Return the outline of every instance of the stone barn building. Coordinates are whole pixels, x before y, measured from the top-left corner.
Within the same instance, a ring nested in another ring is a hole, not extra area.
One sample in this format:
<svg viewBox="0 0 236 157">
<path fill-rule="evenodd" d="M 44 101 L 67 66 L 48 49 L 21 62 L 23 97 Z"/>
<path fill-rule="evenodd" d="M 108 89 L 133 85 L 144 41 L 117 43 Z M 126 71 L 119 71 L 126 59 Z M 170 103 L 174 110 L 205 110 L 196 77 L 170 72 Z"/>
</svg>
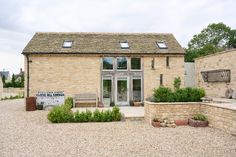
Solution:
<svg viewBox="0 0 236 157">
<path fill-rule="evenodd" d="M 183 49 L 172 34 L 144 33 L 36 33 L 24 49 L 23 54 L 25 57 L 25 96 L 35 96 L 40 91 L 50 92 L 51 91 L 63 91 L 67 97 L 72 95 L 82 93 L 96 93 L 100 102 L 107 106 L 113 103 L 120 105 L 129 105 L 134 101 L 142 102 L 147 99 L 151 98 L 153 93 L 153 89 L 162 85 L 168 87 L 173 87 L 173 82 L 175 77 L 180 77 L 184 85 L 184 51 Z"/>
</svg>

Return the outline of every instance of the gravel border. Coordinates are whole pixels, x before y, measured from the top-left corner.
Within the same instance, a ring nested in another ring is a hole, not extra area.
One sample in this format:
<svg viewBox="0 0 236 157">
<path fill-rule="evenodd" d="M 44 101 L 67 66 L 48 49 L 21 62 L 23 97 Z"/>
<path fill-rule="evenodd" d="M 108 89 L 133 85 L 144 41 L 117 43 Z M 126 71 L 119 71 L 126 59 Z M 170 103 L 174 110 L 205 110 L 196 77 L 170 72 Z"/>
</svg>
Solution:
<svg viewBox="0 0 236 157">
<path fill-rule="evenodd" d="M 236 156 L 236 137 L 218 130 L 211 128 L 195 128 L 187 126 L 172 128 L 154 128 L 150 125 L 142 121 L 97 123 L 78 123 L 56 124 L 51 124 L 46 118 L 48 111 L 41 111 L 25 112 L 24 104 L 24 100 L 10 100 L 8 101 L 0 101 L 0 157 L 11 156 L 68 156 L 88 156 L 92 157 L 97 156 L 109 157 L 113 156 L 120 157 L 126 156 L 131 157 L 138 156 L 136 157 L 145 156 L 151 157 L 166 156 L 178 156 L 182 157 L 187 156 L 200 157 L 204 156 L 215 157 L 229 157 Z"/>
</svg>

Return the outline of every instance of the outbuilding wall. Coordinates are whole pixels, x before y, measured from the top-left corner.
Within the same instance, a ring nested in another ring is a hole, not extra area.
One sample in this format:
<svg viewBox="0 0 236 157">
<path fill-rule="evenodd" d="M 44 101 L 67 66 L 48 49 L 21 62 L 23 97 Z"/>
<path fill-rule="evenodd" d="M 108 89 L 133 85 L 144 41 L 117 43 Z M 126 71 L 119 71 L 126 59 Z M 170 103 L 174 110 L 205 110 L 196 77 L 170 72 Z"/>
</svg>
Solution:
<svg viewBox="0 0 236 157">
<path fill-rule="evenodd" d="M 71 96 L 75 94 L 82 93 L 95 93 L 100 94 L 100 57 L 82 57 L 78 56 L 58 55 L 30 55 L 29 58 L 30 61 L 29 66 L 29 96 L 35 96 L 38 91 L 50 92 L 51 91 L 63 91 L 66 96 Z M 26 75 L 25 87 L 27 82 L 27 62 L 25 58 L 25 77 Z M 27 88 L 25 88 L 25 96 L 26 96 L 26 92 Z"/>
<path fill-rule="evenodd" d="M 50 92 L 51 91 L 62 91 L 68 96 L 72 96 L 79 93 L 97 93 L 100 97 L 101 79 L 101 56 L 91 56 L 66 55 L 48 54 L 40 55 L 34 54 L 36 55 L 29 55 L 29 96 L 35 96 L 38 91 Z M 180 77 L 183 85 L 184 85 L 184 59 L 183 54 L 179 56 L 169 56 L 169 66 L 166 66 L 166 56 L 154 56 L 156 57 L 146 56 L 141 57 L 143 61 L 143 84 L 144 100 L 152 98 L 154 88 L 158 88 L 160 85 L 160 74 L 163 74 L 163 86 L 173 88 L 173 82 L 175 77 Z M 25 57 L 25 96 L 27 96 L 27 61 Z M 152 68 L 152 61 L 154 57 L 155 61 L 154 68 Z"/>
<path fill-rule="evenodd" d="M 162 56 L 158 57 L 145 57 L 144 60 L 144 97 L 145 99 L 143 100 L 150 100 L 152 97 L 154 88 L 158 88 L 160 85 L 160 75 L 163 74 L 163 86 L 166 87 L 173 88 L 173 84 L 174 80 L 176 77 L 180 77 L 181 81 L 181 85 L 184 86 L 184 56 L 169 56 L 169 66 L 166 66 L 166 56 Z M 154 58 L 154 68 L 152 68 L 152 61 Z"/>
<path fill-rule="evenodd" d="M 200 87 L 205 89 L 207 96 L 221 97 L 225 97 L 225 93 L 227 89 L 231 88 L 236 91 L 236 50 L 234 49 L 235 50 L 230 50 L 210 55 L 204 57 L 198 58 L 195 61 L 195 76 L 196 86 Z M 230 82 L 204 82 L 201 73 L 202 71 L 217 70 L 219 69 L 230 69 L 231 73 L 230 80 L 231 78 Z"/>
</svg>

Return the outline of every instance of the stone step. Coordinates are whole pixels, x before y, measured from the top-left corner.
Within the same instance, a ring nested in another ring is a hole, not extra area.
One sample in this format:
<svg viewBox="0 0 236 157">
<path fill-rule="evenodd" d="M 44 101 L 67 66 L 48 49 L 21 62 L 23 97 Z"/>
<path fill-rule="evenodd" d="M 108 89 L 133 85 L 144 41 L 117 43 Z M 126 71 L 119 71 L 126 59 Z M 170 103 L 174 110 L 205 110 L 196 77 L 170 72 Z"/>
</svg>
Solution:
<svg viewBox="0 0 236 157">
<path fill-rule="evenodd" d="M 124 117 L 125 121 L 144 121 L 144 117 L 125 117 L 125 119 Z"/>
</svg>

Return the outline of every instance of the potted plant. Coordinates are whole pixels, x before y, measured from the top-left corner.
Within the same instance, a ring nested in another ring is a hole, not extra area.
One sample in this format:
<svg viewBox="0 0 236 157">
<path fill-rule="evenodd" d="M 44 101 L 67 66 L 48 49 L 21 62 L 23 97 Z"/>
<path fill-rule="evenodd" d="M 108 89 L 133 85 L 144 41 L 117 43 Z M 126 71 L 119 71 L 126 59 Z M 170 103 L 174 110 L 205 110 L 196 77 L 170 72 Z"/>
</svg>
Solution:
<svg viewBox="0 0 236 157">
<path fill-rule="evenodd" d="M 36 108 L 38 109 L 36 110 L 43 110 L 43 105 L 41 104 L 37 104 Z"/>
<path fill-rule="evenodd" d="M 142 106 L 142 102 L 139 100 L 134 100 L 133 102 L 133 106 L 140 107 L 138 106 Z"/>
<path fill-rule="evenodd" d="M 188 119 L 176 119 L 178 120 L 174 120 L 174 122 L 177 126 L 181 126 L 188 125 Z"/>
<path fill-rule="evenodd" d="M 208 122 L 207 118 L 204 114 L 200 113 L 197 114 L 192 118 L 189 119 L 189 125 L 193 127 L 207 127 L 208 126 Z"/>
<path fill-rule="evenodd" d="M 161 127 L 160 122 L 158 118 L 154 118 L 152 121 L 152 123 L 151 123 L 153 127 L 160 127 L 160 125 Z"/>
</svg>

